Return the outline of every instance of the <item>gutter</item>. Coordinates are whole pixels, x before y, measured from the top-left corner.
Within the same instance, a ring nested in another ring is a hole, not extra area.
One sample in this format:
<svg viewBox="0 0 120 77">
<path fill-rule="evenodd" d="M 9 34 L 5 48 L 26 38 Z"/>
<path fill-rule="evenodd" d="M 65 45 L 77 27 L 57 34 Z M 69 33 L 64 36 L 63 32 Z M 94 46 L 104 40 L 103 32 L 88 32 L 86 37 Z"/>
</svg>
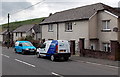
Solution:
<svg viewBox="0 0 120 77">
<path fill-rule="evenodd" d="M 90 19 L 86 17 L 86 18 L 77 19 L 71 20 L 59 21 L 46 22 L 45 22 L 42 23 L 42 22 L 38 25 L 43 25 L 52 24 L 61 23 L 68 22 L 77 21 L 84 20 L 88 20 Z"/>
</svg>

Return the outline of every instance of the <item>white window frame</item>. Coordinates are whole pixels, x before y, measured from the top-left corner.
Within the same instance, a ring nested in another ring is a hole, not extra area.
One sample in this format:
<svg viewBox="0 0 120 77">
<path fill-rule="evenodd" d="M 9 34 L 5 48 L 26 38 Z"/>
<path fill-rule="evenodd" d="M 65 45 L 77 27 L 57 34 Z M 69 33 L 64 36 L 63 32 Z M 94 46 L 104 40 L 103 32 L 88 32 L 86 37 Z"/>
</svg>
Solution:
<svg viewBox="0 0 120 77">
<path fill-rule="evenodd" d="M 110 52 L 110 43 L 103 43 L 103 51 L 108 52 Z M 108 49 L 109 47 L 109 51 Z"/>
<path fill-rule="evenodd" d="M 16 34 L 15 32 L 17 38 L 18 34 L 16 31 Z"/>
<path fill-rule="evenodd" d="M 53 32 L 53 24 L 49 24 L 48 27 L 48 32 Z"/>
<path fill-rule="evenodd" d="M 102 30 L 111 30 L 110 27 L 110 20 L 102 20 Z M 103 24 L 104 22 L 105 24 L 106 25 Z M 105 27 L 104 28 L 104 26 L 105 26 Z"/>
<path fill-rule="evenodd" d="M 90 46 L 90 49 L 95 50 L 96 48 L 95 44 L 92 43 Z M 93 45 L 93 49 L 91 48 Z"/>
<path fill-rule="evenodd" d="M 72 24 L 73 26 L 72 22 L 66 22 L 65 25 L 65 31 L 74 31 L 72 30 L 73 28 Z"/>
<path fill-rule="evenodd" d="M 20 34 L 21 38 L 23 35 L 22 31 Z"/>
</svg>

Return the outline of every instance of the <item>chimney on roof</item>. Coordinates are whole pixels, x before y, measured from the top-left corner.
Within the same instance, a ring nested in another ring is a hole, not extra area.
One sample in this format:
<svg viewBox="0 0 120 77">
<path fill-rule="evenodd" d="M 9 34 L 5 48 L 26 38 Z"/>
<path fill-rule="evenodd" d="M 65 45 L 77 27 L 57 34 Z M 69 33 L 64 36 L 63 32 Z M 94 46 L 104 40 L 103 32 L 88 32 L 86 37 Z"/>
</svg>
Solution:
<svg viewBox="0 0 120 77">
<path fill-rule="evenodd" d="M 52 14 L 51 12 L 49 15 L 49 18 Z"/>
</svg>

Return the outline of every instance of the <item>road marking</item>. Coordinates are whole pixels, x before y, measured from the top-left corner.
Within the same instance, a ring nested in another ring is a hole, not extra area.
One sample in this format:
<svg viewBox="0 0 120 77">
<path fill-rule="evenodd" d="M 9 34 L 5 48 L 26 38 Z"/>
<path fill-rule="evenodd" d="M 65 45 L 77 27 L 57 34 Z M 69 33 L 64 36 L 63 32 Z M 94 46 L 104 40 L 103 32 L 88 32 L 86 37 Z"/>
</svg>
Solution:
<svg viewBox="0 0 120 77">
<path fill-rule="evenodd" d="M 13 59 L 21 63 L 34 67 L 36 67 L 36 66 L 26 62 L 16 59 Z"/>
<path fill-rule="evenodd" d="M 118 69 L 120 67 L 115 66 L 107 65 L 95 63 L 83 61 L 81 61 L 79 62 L 85 63 L 97 65 L 101 65 L 114 68 Z"/>
<path fill-rule="evenodd" d="M 5 57 L 10 58 L 9 56 L 2 54 L 1 55 Z"/>
<path fill-rule="evenodd" d="M 65 77 L 54 72 L 52 72 L 52 76 L 53 75 L 61 77 Z"/>
</svg>

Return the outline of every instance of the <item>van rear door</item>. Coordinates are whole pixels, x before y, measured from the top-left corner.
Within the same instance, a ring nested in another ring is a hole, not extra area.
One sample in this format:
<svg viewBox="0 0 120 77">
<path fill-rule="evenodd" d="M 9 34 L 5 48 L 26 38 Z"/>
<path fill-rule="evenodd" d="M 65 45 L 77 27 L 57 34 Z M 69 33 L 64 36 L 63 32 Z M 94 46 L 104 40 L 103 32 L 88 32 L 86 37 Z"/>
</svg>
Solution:
<svg viewBox="0 0 120 77">
<path fill-rule="evenodd" d="M 58 45 L 59 53 L 70 53 L 70 49 L 69 44 L 67 41 L 59 41 Z"/>
</svg>

